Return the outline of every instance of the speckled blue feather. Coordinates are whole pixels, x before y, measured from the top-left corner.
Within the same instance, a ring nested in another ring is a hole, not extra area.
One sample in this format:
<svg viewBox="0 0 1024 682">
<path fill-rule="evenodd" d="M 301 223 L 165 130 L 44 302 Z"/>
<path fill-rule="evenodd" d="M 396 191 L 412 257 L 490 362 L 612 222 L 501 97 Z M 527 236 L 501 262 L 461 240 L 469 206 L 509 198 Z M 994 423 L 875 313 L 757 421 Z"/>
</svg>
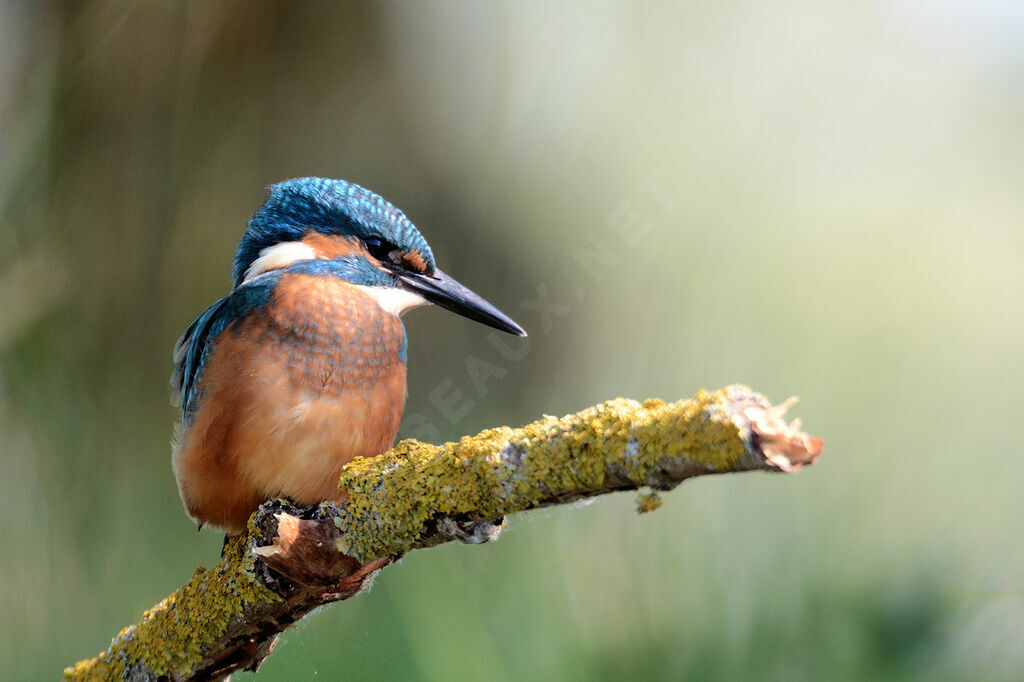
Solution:
<svg viewBox="0 0 1024 682">
<path fill-rule="evenodd" d="M 271 186 L 267 200 L 253 216 L 236 252 L 233 270 L 234 286 L 240 285 L 248 268 L 264 248 L 283 242 L 300 240 L 309 229 L 327 234 L 355 236 L 359 238 L 378 237 L 393 243 L 405 251 L 417 250 L 423 257 L 429 273 L 435 266 L 434 257 L 425 239 L 402 212 L 380 196 L 356 184 L 334 179 L 308 177 L 288 180 Z"/>
</svg>

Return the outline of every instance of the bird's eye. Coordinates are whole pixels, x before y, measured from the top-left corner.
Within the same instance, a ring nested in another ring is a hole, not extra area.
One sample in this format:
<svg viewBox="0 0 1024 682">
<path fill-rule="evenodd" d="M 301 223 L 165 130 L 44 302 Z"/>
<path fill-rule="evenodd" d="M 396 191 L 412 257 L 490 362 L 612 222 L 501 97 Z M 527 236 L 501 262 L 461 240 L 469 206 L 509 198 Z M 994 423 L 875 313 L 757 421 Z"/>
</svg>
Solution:
<svg viewBox="0 0 1024 682">
<path fill-rule="evenodd" d="M 390 252 L 394 251 L 397 247 L 391 243 L 378 237 L 369 237 L 364 239 L 364 243 L 368 252 L 375 258 L 379 260 L 383 260 L 387 259 Z"/>
</svg>

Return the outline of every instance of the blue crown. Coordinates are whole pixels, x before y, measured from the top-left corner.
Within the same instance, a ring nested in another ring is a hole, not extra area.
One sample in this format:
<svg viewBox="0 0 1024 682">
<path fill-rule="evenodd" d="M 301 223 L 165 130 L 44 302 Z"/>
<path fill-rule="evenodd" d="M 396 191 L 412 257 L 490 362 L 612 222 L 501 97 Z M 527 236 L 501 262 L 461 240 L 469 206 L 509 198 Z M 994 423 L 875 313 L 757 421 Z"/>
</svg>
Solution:
<svg viewBox="0 0 1024 682">
<path fill-rule="evenodd" d="M 406 252 L 416 250 L 421 254 L 429 272 L 435 268 L 434 257 L 425 239 L 402 212 L 380 196 L 356 184 L 334 179 L 308 177 L 288 180 L 272 185 L 267 200 L 253 216 L 235 254 L 233 273 L 234 287 L 240 285 L 248 268 L 264 248 L 283 242 L 299 240 L 310 230 L 333 235 L 346 235 L 362 239 L 377 237 L 392 243 Z"/>
</svg>

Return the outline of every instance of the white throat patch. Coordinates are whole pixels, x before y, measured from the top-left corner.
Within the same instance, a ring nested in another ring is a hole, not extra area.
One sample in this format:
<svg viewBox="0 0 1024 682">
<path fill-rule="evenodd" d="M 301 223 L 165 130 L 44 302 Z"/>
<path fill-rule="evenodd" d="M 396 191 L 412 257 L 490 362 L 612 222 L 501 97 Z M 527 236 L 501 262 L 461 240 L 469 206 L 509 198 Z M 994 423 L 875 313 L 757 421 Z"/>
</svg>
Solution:
<svg viewBox="0 0 1024 682">
<path fill-rule="evenodd" d="M 421 296 L 411 291 L 399 288 L 372 286 L 354 285 L 376 301 L 379 306 L 384 310 L 395 315 L 400 315 L 407 310 L 418 306 L 430 303 Z"/>
<path fill-rule="evenodd" d="M 258 258 L 256 258 L 245 272 L 243 284 L 248 282 L 259 275 L 270 270 L 278 269 L 298 261 L 317 259 L 316 253 L 312 247 L 300 241 L 291 241 L 283 242 L 262 249 Z"/>
</svg>

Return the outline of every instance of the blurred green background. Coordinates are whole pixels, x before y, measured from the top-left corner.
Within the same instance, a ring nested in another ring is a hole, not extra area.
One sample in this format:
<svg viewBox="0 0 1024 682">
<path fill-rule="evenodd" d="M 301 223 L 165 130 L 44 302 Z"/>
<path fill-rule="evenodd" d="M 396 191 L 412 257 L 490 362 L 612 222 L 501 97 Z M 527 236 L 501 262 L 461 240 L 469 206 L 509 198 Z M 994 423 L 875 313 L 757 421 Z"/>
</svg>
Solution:
<svg viewBox="0 0 1024 682">
<path fill-rule="evenodd" d="M 218 556 L 220 536 L 196 532 L 180 505 L 168 458 L 176 410 L 167 403 L 171 347 L 203 307 L 228 291 L 232 250 L 270 182 L 301 175 L 340 176 L 374 189 L 403 209 L 430 239 L 441 266 L 525 324 L 530 345 L 495 346 L 489 330 L 437 309 L 410 312 L 410 394 L 403 434 L 440 439 L 573 411 L 617 395 L 675 399 L 734 382 L 747 383 L 776 401 L 799 394 L 796 415 L 828 444 L 820 463 L 796 476 L 747 475 L 697 479 L 666 496 L 662 510 L 638 517 L 630 494 L 515 517 L 499 543 L 481 547 L 448 546 L 413 554 L 381 575 L 370 593 L 320 611 L 288 632 L 258 679 L 613 680 L 628 678 L 810 680 L 1019 679 L 1024 665 L 1023 458 L 1017 429 L 1024 340 L 1024 8 L 1011 2 L 956 3 L 946 0 L 629 3 L 35 2 L 7 0 L 0 9 L 0 493 L 3 503 L 0 662 L 6 680 L 54 679 L 64 666 L 104 649 L 114 633 Z M 486 383 L 474 385 L 466 360 L 494 364 Z M 441 396 L 462 408 L 447 415 Z"/>
</svg>

